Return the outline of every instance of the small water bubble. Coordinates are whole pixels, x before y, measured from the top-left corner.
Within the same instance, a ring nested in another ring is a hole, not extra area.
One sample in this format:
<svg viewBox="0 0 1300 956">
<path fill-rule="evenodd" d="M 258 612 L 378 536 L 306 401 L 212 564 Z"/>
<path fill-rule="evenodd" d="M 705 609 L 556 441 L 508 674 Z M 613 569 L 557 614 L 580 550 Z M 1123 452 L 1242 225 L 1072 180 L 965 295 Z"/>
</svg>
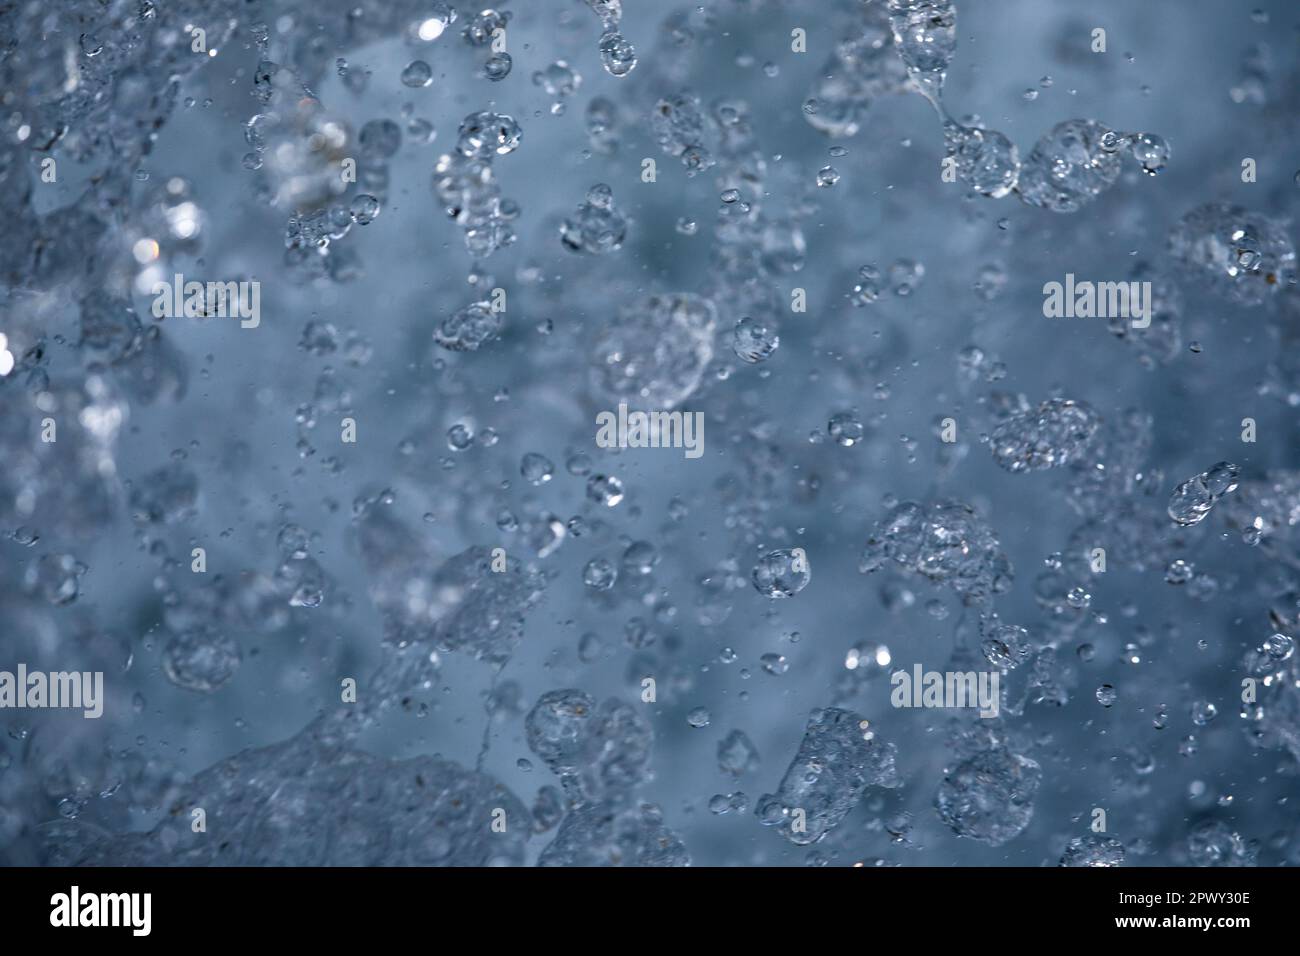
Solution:
<svg viewBox="0 0 1300 956">
<path fill-rule="evenodd" d="M 532 79 L 535 86 L 541 87 L 548 96 L 558 98 L 570 97 L 581 86 L 582 77 L 563 60 L 557 60 L 544 70 L 534 72 Z"/>
<path fill-rule="evenodd" d="M 755 589 L 769 598 L 788 598 L 802 591 L 810 581 L 810 567 L 805 553 L 801 549 L 791 550 L 778 550 L 767 553 L 754 566 L 751 576 Z"/>
<path fill-rule="evenodd" d="M 350 207 L 350 216 L 358 225 L 366 225 L 374 221 L 381 209 L 381 204 L 376 197 L 366 194 L 358 194 L 352 201 Z"/>
<path fill-rule="evenodd" d="M 872 303 L 879 298 L 880 290 L 879 286 L 880 270 L 873 265 L 869 264 L 860 267 L 858 274 L 858 282 L 854 285 L 850 299 L 853 305 L 857 307 Z"/>
<path fill-rule="evenodd" d="M 277 546 L 281 557 L 292 560 L 303 560 L 309 556 L 310 540 L 310 534 L 298 524 L 286 523 L 280 530 L 277 537 Z"/>
<path fill-rule="evenodd" d="M 1133 137 L 1129 152 L 1139 163 L 1146 174 L 1154 177 L 1165 168 L 1170 156 L 1170 147 L 1163 137 L 1148 133 L 1141 133 Z"/>
<path fill-rule="evenodd" d="M 758 364 L 769 358 L 778 348 L 780 340 L 774 329 L 751 318 L 745 317 L 738 321 L 733 331 L 732 344 L 735 354 L 745 362 L 751 364 Z"/>
<path fill-rule="evenodd" d="M 923 264 L 909 259 L 899 259 L 889 268 L 889 281 L 892 291 L 900 297 L 910 295 L 924 276 L 925 270 Z"/>
<path fill-rule="evenodd" d="M 1165 582 L 1176 586 L 1185 584 L 1193 578 L 1194 574 L 1193 565 L 1179 558 L 1171 563 L 1165 571 Z"/>
<path fill-rule="evenodd" d="M 603 66 L 610 75 L 621 78 L 630 73 L 638 63 L 634 46 L 620 33 L 611 31 L 602 35 L 599 42 L 599 50 Z"/>
<path fill-rule="evenodd" d="M 687 720 L 688 724 L 693 728 L 700 729 L 709 726 L 711 719 L 711 712 L 703 706 L 694 708 L 688 713 Z"/>
<path fill-rule="evenodd" d="M 834 167 L 828 165 L 820 169 L 816 178 L 817 187 L 828 188 L 835 185 L 840 180 L 840 175 Z"/>
<path fill-rule="evenodd" d="M 432 82 L 432 69 L 426 61 L 416 59 L 412 61 L 403 69 L 400 79 L 402 84 L 409 88 L 421 88 L 428 87 Z"/>
<path fill-rule="evenodd" d="M 621 559 L 623 571 L 630 574 L 643 577 L 652 574 L 659 561 L 659 554 L 654 545 L 647 541 L 635 541 L 625 549 Z"/>
<path fill-rule="evenodd" d="M 450 427 L 447 433 L 447 439 L 448 447 L 454 451 L 463 451 L 467 449 L 473 444 L 474 438 L 472 430 L 466 425 L 462 423 L 458 423 Z"/>
<path fill-rule="evenodd" d="M 1292 638 L 1282 633 L 1274 633 L 1264 643 L 1264 651 L 1275 661 L 1280 662 L 1288 660 L 1294 651 L 1294 642 Z"/>
<path fill-rule="evenodd" d="M 492 55 L 485 63 L 483 67 L 483 75 L 490 81 L 497 82 L 506 78 L 511 72 L 513 65 L 513 60 L 509 53 L 501 52 Z"/>
<path fill-rule="evenodd" d="M 554 473 L 554 465 L 549 459 L 539 453 L 527 453 L 522 457 L 520 470 L 523 478 L 536 487 L 550 481 Z"/>
<path fill-rule="evenodd" d="M 1105 708 L 1109 708 L 1115 704 L 1117 700 L 1117 693 L 1112 685 L 1106 684 L 1102 684 L 1096 689 L 1095 696 L 1098 702 Z"/>
<path fill-rule="evenodd" d="M 865 433 L 865 428 L 853 412 L 842 412 L 834 415 L 830 418 L 827 428 L 828 434 L 838 444 L 844 447 L 851 447 L 861 442 Z"/>
<path fill-rule="evenodd" d="M 607 507 L 616 507 L 623 499 L 624 495 L 622 482 L 618 478 L 601 474 L 591 475 L 588 480 L 586 488 L 586 493 L 589 500 Z"/>
<path fill-rule="evenodd" d="M 610 560 L 602 558 L 596 558 L 588 562 L 584 569 L 583 579 L 586 586 L 595 590 L 610 590 L 616 582 L 618 573 L 616 568 Z"/>
</svg>

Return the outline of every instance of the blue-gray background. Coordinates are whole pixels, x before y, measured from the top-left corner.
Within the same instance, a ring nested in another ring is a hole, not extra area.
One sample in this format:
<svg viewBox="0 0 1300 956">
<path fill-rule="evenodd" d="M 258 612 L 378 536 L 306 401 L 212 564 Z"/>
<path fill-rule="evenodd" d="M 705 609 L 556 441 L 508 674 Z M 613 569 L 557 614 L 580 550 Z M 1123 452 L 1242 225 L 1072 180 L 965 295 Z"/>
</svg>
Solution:
<svg viewBox="0 0 1300 956">
<path fill-rule="evenodd" d="M 951 761 L 945 712 L 892 710 L 883 676 L 843 701 L 897 745 L 902 788 L 874 792 L 819 846 L 793 847 L 753 816 L 757 795 L 775 790 L 813 708 L 831 705 L 851 645 L 887 644 L 895 665 L 945 666 L 963 610 L 953 594 L 892 572 L 860 575 L 858 556 L 887 499 L 959 498 L 984 512 L 1018 572 L 998 613 L 1047 639 L 1033 578 L 1079 524 L 1058 473 L 1006 474 L 980 442 L 990 390 L 1085 400 L 1110 421 L 1137 407 L 1155 416 L 1148 466 L 1164 473 L 1159 493 L 1227 458 L 1249 479 L 1300 465 L 1289 385 L 1265 389 L 1295 304 L 1244 308 L 1188 282 L 1177 356 L 1150 369 L 1099 320 L 1046 320 L 1041 312 L 1044 281 L 1126 278 L 1136 261 L 1162 262 L 1169 228 L 1193 206 L 1219 199 L 1285 218 L 1300 199 L 1295 58 L 1300 12 L 1289 2 L 964 2 L 946 98 L 953 115 L 976 113 L 1019 145 L 1022 157 L 1056 122 L 1079 117 L 1166 136 L 1174 151 L 1167 169 L 1150 179 L 1129 162 L 1119 183 L 1078 214 L 1059 215 L 940 182 L 943 143 L 933 109 L 917 94 L 882 96 L 867 108 L 856 136 L 831 141 L 807 122 L 803 108 L 855 4 L 713 2 L 689 45 L 673 48 L 664 4 L 626 0 L 622 29 L 641 59 L 625 80 L 601 70 L 596 15 L 576 0 L 507 4 L 513 73 L 497 84 L 477 75 L 486 52 L 461 42 L 469 7 L 438 42 L 415 47 L 399 35 L 350 45 L 341 26 L 352 3 L 239 3 L 239 25 L 210 62 L 187 72 L 146 156 L 118 146 L 55 149 L 59 182 L 39 183 L 39 151 L 17 147 L 33 187 L 26 219 L 80 206 L 103 217 L 105 234 L 88 238 L 75 220 L 12 230 L 0 320 L 14 350 L 44 343 L 39 365 L 56 382 L 85 378 L 77 304 L 127 275 L 152 188 L 182 176 L 205 217 L 197 248 L 169 252 L 167 273 L 260 279 L 262 326 L 168 318 L 161 333 L 185 384 L 145 402 L 125 388 L 105 515 L 18 514 L 6 500 L 5 521 L 40 533 L 34 546 L 0 541 L 0 668 L 21 660 L 108 670 L 109 701 L 102 721 L 13 710 L 0 717 L 0 861 L 50 860 L 40 825 L 66 815 L 115 833 L 154 826 L 168 785 L 243 750 L 288 738 L 337 700 L 340 676 L 365 677 L 379 662 L 382 630 L 352 533 L 353 499 L 389 487 L 396 511 L 441 561 L 472 545 L 502 546 L 551 579 L 506 670 L 526 712 L 543 692 L 569 686 L 644 706 L 655 731 L 654 778 L 639 794 L 658 803 L 697 864 L 1054 864 L 1100 806 L 1134 862 L 1185 864 L 1192 827 L 1212 819 L 1256 844 L 1260 864 L 1300 860 L 1295 758 L 1279 747 L 1251 748 L 1238 712 L 1242 654 L 1269 636 L 1268 603 L 1297 573 L 1208 519 L 1186 555 L 1219 589 L 1203 601 L 1163 582 L 1163 567 L 1112 570 L 1092 586 L 1093 621 L 1059 651 L 1072 684 L 1069 704 L 1006 720 L 1044 771 L 1031 825 L 997 849 L 957 837 L 934 814 L 934 793 Z M 735 306 L 719 295 L 719 367 L 684 407 L 706 413 L 706 455 L 596 449 L 589 344 L 622 307 L 652 293 L 707 291 L 722 182 L 709 171 L 692 178 L 655 143 L 648 118 L 656 99 L 687 86 L 707 105 L 723 96 L 747 101 L 774 211 L 808 200 L 803 268 L 771 281 L 779 300 L 806 288 L 807 313 L 779 312 L 780 348 L 762 367 L 744 366 L 727 349 Z M 283 265 L 286 211 L 257 198 L 258 173 L 243 167 L 257 53 L 248 24 L 271 24 L 270 59 L 291 66 L 286 37 L 320 33 L 327 70 L 303 81 L 352 131 L 410 105 L 438 129 L 431 145 L 406 139 L 389 166 L 390 192 L 379 218 L 338 242 L 360 259 L 354 281 L 297 281 Z M 189 549 L 205 546 L 210 568 L 251 591 L 280 564 L 275 534 L 288 521 L 315 533 L 311 551 L 329 576 L 321 606 L 259 612 L 260 624 L 233 631 L 244 660 L 229 683 L 206 695 L 172 685 L 161 668 L 163 594 L 189 587 Z M 431 170 L 467 114 L 486 108 L 513 115 L 524 131 L 520 148 L 492 163 L 504 195 L 519 202 L 518 240 L 481 264 L 510 297 L 503 337 L 474 353 L 450 354 L 431 342 L 436 323 L 475 299 L 462 234 L 430 193 Z M 364 750 L 393 757 L 435 753 L 472 767 L 482 744 L 490 664 L 447 653 L 427 710 L 397 708 L 363 737 Z M 558 225 L 602 181 L 632 222 L 622 249 L 596 258 L 561 247 Z M 200 487 L 194 515 L 142 532 L 127 501 L 180 448 Z M 555 777 L 527 749 L 518 712 L 494 725 L 483 768 L 527 802 Z M 649 540 L 660 554 L 651 585 L 599 601 L 582 582 L 585 563 Z M 793 599 L 770 601 L 747 583 L 751 566 L 766 550 L 806 548 L 813 578 Z M 502 508 L 521 517 L 586 515 L 602 524 L 540 559 L 526 534 L 497 528 Z M 855 309 L 848 298 L 863 264 L 923 263 L 916 291 Z M 55 607 L 25 582 L 43 553 L 70 553 L 87 566 L 76 601 Z M 6 441 L 34 445 L 39 426 L 25 372 L 0 380 Z M 362 365 L 300 349 L 304 325 L 316 319 L 359 334 L 373 352 Z M 598 514 L 564 461 L 579 452 L 625 483 L 626 500 Z M 624 625 L 637 616 L 654 628 L 659 701 L 645 706 Z M 41 60 L 74 56 L 92 9 L 57 3 Z M 732 727 L 745 730 L 761 754 L 760 768 L 734 782 L 717 769 L 716 744 Z M 583 113 L 596 95 L 619 105 L 618 150 L 591 153 Z M 296 416 L 328 369 L 351 401 L 323 403 L 303 459 Z M 701 623 L 702 579 L 730 561 L 745 585 L 723 593 L 725 621 Z M 531 75 L 561 58 L 583 77 L 561 116 Z M 936 418 L 954 415 L 969 451 L 951 471 L 937 466 Z M 849 408 L 866 424 L 867 440 L 850 448 L 808 437 Z M 962 381 L 957 355 L 972 344 L 1006 367 L 999 382 Z M 498 444 L 453 453 L 444 436 L 458 421 L 497 431 Z M 1256 94 L 1235 102 L 1253 46 L 1272 56 Z M 97 207 L 94 179 L 129 178 L 126 208 Z M 535 489 L 518 472 L 528 451 L 555 462 L 555 478 Z M 53 271 L 30 266 L 35 228 L 68 263 Z M 434 67 L 429 88 L 404 88 L 398 75 L 416 57 Z M 907 846 L 892 841 L 879 822 L 904 809 L 914 814 Z M 714 816 L 708 798 L 742 789 L 751 811 Z M 914 605 L 887 610 L 880 591 L 892 580 L 916 594 Z M 372 74 L 360 93 L 339 79 L 334 58 Z M 973 288 L 989 265 L 1007 281 L 991 302 Z M 1187 713 L 1201 699 L 1216 703 L 1220 716 L 1203 729 Z M 134 774 L 152 781 L 138 802 L 113 785 Z M 342 408 L 359 422 L 355 446 L 337 442 Z M 579 660 L 580 638 L 590 631 L 604 641 L 598 660 Z M 44 476 L 51 485 L 81 481 L 66 460 Z M 812 188 L 818 168 L 831 164 L 842 177 L 831 189 Z M 1107 29 L 1108 53 L 1088 52 L 1091 29 Z M 789 671 L 772 676 L 758 659 L 783 653 Z M 1259 421 L 1257 444 L 1239 441 L 1245 416 Z M 790 52 L 792 28 L 807 30 L 809 53 Z M 1258 160 L 1258 183 L 1241 183 L 1242 158 Z M 641 158 L 656 158 L 658 182 L 640 182 Z M 1104 709 L 1092 691 L 1109 682 L 1120 696 Z M 149 296 L 134 295 L 136 312 L 150 326 Z M 710 710 L 709 727 L 687 724 L 695 707 Z M 1125 644 L 1141 642 L 1140 664 L 1123 661 Z M 693 237 L 674 230 L 681 216 L 700 223 Z M 1170 726 L 1152 727 L 1162 703 Z"/>
</svg>

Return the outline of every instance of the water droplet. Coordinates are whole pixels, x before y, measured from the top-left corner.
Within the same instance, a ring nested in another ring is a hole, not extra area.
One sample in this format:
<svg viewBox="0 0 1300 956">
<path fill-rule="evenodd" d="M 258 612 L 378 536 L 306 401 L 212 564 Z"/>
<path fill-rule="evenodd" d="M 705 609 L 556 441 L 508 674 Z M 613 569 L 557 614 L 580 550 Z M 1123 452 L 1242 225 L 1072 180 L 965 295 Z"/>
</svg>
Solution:
<svg viewBox="0 0 1300 956">
<path fill-rule="evenodd" d="M 416 59 L 410 62 L 403 70 L 400 79 L 403 85 L 410 88 L 421 88 L 428 87 L 432 82 L 432 68 L 425 61 Z"/>
</svg>

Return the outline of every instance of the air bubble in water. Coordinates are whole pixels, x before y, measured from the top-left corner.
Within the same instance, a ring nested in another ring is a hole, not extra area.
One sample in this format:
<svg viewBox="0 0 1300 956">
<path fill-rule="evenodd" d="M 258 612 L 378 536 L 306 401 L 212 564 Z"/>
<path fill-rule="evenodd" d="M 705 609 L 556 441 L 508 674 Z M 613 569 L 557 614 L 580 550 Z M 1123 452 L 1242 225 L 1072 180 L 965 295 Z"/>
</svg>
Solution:
<svg viewBox="0 0 1300 956">
<path fill-rule="evenodd" d="M 622 500 L 624 495 L 622 482 L 618 478 L 597 473 L 589 478 L 586 487 L 587 499 L 610 508 L 617 506 Z"/>
<path fill-rule="evenodd" d="M 610 560 L 602 558 L 595 558 L 588 562 L 584 569 L 583 579 L 586 586 L 595 590 L 608 590 L 613 587 L 617 579 L 617 569 Z"/>
<path fill-rule="evenodd" d="M 1041 769 L 1035 761 L 1005 749 L 994 749 L 975 754 L 949 771 L 939 789 L 935 803 L 940 817 L 957 835 L 995 846 L 1001 846 L 1020 834 L 1033 818 L 1034 802 L 1042 777 Z"/>
<path fill-rule="evenodd" d="M 584 252 L 597 255 L 620 249 L 626 236 L 628 225 L 627 219 L 614 205 L 612 190 L 606 184 L 597 184 L 589 190 L 585 202 L 579 206 L 576 213 L 564 221 L 560 230 L 561 241 L 565 248 L 574 252 Z"/>
<path fill-rule="evenodd" d="M 832 416 L 828 422 L 827 431 L 833 441 L 844 447 L 851 447 L 859 443 L 863 440 L 865 432 L 864 426 L 853 412 L 840 412 Z"/>
<path fill-rule="evenodd" d="M 360 194 L 353 198 L 350 208 L 350 215 L 357 224 L 366 225 L 374 221 L 381 209 L 381 204 L 376 197 L 366 194 Z"/>
<path fill-rule="evenodd" d="M 1209 513 L 1218 500 L 1236 489 L 1239 469 L 1229 462 L 1220 462 L 1211 469 L 1181 483 L 1172 493 L 1167 509 L 1168 516 L 1179 525 L 1190 526 L 1200 523 Z"/>
<path fill-rule="evenodd" d="M 763 362 L 775 352 L 779 345 L 779 337 L 774 329 L 749 317 L 745 317 L 738 321 L 733 331 L 732 344 L 735 354 L 746 363 L 755 364 Z"/>
<path fill-rule="evenodd" d="M 424 60 L 412 60 L 403 70 L 400 78 L 403 85 L 409 88 L 421 88 L 428 87 L 432 82 L 432 68 Z"/>
<path fill-rule="evenodd" d="M 495 82 L 505 79 L 511 72 L 513 65 L 513 59 L 510 54 L 502 52 L 493 54 L 485 63 L 483 67 L 483 75 L 488 79 Z"/>
<path fill-rule="evenodd" d="M 1229 203 L 1213 202 L 1195 208 L 1169 231 L 1168 250 L 1188 274 L 1201 278 L 1218 294 L 1245 305 L 1258 305 L 1277 293 L 1295 278 L 1296 251 L 1284 227 L 1274 218 Z"/>
<path fill-rule="evenodd" d="M 542 455 L 530 452 L 525 454 L 521 461 L 521 476 L 532 485 L 539 486 L 550 481 L 554 473 L 554 465 L 549 459 Z"/>
<path fill-rule="evenodd" d="M 777 550 L 768 553 L 759 560 L 754 567 L 751 575 L 754 586 L 759 593 L 771 598 L 785 598 L 793 596 L 803 590 L 810 581 L 810 567 L 806 555 L 801 551 Z"/>
<path fill-rule="evenodd" d="M 1148 133 L 1140 133 L 1133 136 L 1130 151 L 1132 155 L 1139 163 L 1144 172 L 1151 176 L 1155 176 L 1164 169 L 1170 157 L 1170 147 L 1163 137 Z"/>
<path fill-rule="evenodd" d="M 477 350 L 500 334 L 503 324 L 500 312 L 495 311 L 489 301 L 480 301 L 465 307 L 445 319 L 436 328 L 433 334 L 434 340 L 442 348 L 456 352 L 471 352 Z"/>
<path fill-rule="evenodd" d="M 638 61 L 634 47 L 621 33 L 611 31 L 602 35 L 599 42 L 599 50 L 604 68 L 611 76 L 624 77 L 636 67 Z"/>
</svg>

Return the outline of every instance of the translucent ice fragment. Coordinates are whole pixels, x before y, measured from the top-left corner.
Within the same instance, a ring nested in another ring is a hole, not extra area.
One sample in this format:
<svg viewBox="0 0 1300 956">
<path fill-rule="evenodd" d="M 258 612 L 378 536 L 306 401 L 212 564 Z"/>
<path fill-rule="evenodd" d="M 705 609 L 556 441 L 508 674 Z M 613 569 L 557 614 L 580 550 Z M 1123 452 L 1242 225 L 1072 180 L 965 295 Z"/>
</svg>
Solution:
<svg viewBox="0 0 1300 956">
<path fill-rule="evenodd" d="M 1233 463 L 1220 462 L 1211 469 L 1182 482 L 1174 491 L 1169 501 L 1168 510 L 1169 517 L 1179 525 L 1190 526 L 1200 523 L 1208 514 L 1218 500 L 1236 489 L 1239 470 Z"/>
<path fill-rule="evenodd" d="M 880 740 L 865 720 L 855 713 L 838 708 L 813 710 L 807 724 L 804 737 L 775 794 L 765 794 L 757 803 L 756 812 L 763 825 L 778 827 L 780 833 L 791 842 L 800 845 L 815 843 L 841 822 L 857 803 L 868 786 L 893 788 L 900 783 L 895 768 L 895 747 Z"/>
</svg>

